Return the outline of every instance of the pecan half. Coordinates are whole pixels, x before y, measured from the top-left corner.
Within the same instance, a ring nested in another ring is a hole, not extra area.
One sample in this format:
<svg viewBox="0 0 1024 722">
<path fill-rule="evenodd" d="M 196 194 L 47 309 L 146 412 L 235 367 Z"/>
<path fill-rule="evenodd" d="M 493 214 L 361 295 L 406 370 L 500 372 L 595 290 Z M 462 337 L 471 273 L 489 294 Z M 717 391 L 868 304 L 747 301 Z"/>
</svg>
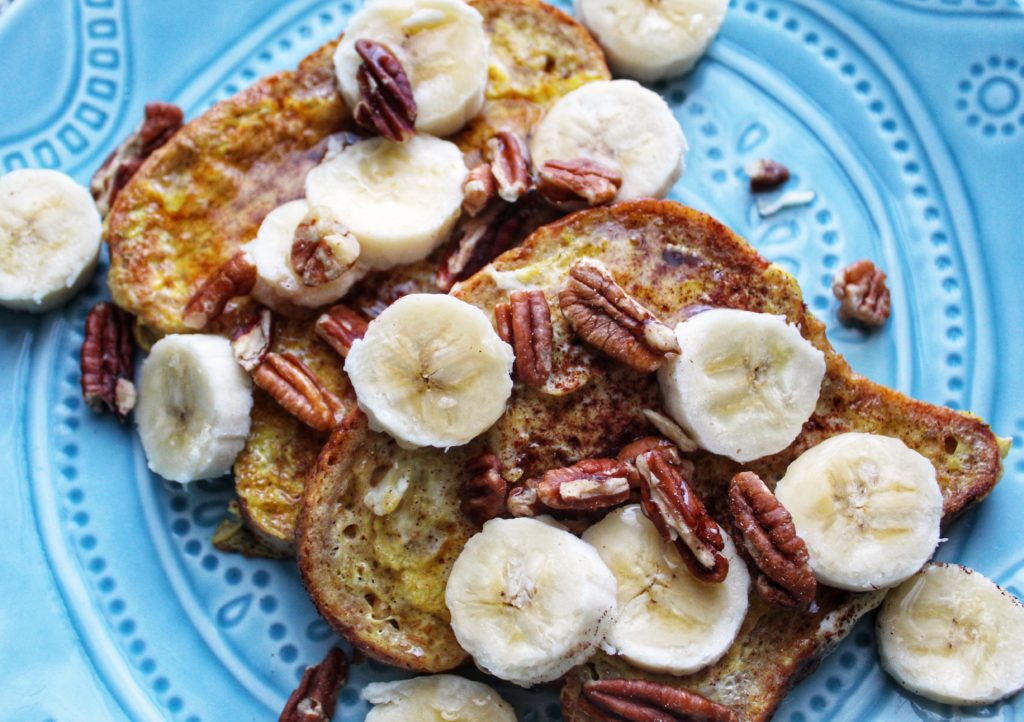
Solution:
<svg viewBox="0 0 1024 722">
<path fill-rule="evenodd" d="M 257 281 L 257 270 L 255 262 L 246 251 L 238 251 L 202 283 L 185 307 L 182 320 L 186 327 L 195 330 L 202 330 L 223 313 L 225 307 L 232 298 L 249 294 Z"/>
<path fill-rule="evenodd" d="M 345 359 L 354 341 L 363 338 L 368 328 L 368 321 L 361 315 L 344 304 L 336 304 L 319 317 L 315 324 L 315 333 L 342 357 Z"/>
<path fill-rule="evenodd" d="M 616 170 L 584 158 L 578 158 L 566 161 L 554 160 L 545 162 L 539 171 L 537 187 L 539 193 L 547 200 L 556 204 L 571 204 L 593 206 L 604 204 L 614 200 L 622 184 L 621 174 Z"/>
<path fill-rule="evenodd" d="M 514 348 L 515 359 L 515 372 L 520 381 L 531 386 L 541 386 L 547 381 L 552 369 L 552 351 L 553 335 L 549 305 L 543 290 L 513 291 L 508 302 L 495 305 L 495 315 L 499 337 Z"/>
<path fill-rule="evenodd" d="M 489 163 L 480 163 L 470 169 L 464 182 L 463 187 L 464 197 L 461 209 L 470 216 L 476 216 L 486 208 L 497 195 L 496 181 Z"/>
<path fill-rule="evenodd" d="M 782 164 L 770 159 L 758 159 L 750 163 L 744 168 L 749 178 L 749 185 L 751 192 L 757 193 L 770 191 L 780 186 L 789 180 L 790 176 L 789 170 Z"/>
<path fill-rule="evenodd" d="M 690 691 L 641 679 L 605 679 L 586 682 L 583 686 L 580 702 L 581 709 L 590 716 L 598 720 L 614 722 L 738 722 L 738 715 L 730 708 Z"/>
<path fill-rule="evenodd" d="M 356 262 L 360 251 L 359 241 L 348 230 L 325 206 L 312 207 L 296 228 L 290 254 L 290 260 L 292 268 L 303 284 L 310 287 L 322 285 L 338 278 Z"/>
<path fill-rule="evenodd" d="M 513 204 L 528 191 L 532 182 L 529 166 L 529 158 L 525 143 L 517 134 L 507 130 L 501 130 L 487 141 L 487 151 L 491 166 L 491 170 L 497 186 L 497 193 L 504 200 Z"/>
<path fill-rule="evenodd" d="M 729 488 L 729 508 L 738 530 L 742 533 L 747 550 L 761 572 L 757 586 L 768 601 L 780 606 L 806 609 L 815 598 L 817 584 L 809 564 L 807 546 L 797 533 L 790 514 L 759 477 L 751 472 L 741 472 L 731 480 Z"/>
<path fill-rule="evenodd" d="M 832 288 L 834 295 L 840 302 L 838 316 L 841 322 L 847 325 L 860 325 L 870 328 L 878 328 L 884 325 L 891 312 L 891 304 L 890 293 L 885 282 L 887 277 L 872 261 L 864 259 L 856 262 L 840 270 L 834 277 Z"/>
<path fill-rule="evenodd" d="M 508 510 L 515 516 L 534 516 L 544 509 L 558 511 L 591 511 L 616 506 L 628 500 L 629 494 L 628 472 L 624 464 L 616 459 L 587 459 L 572 466 L 547 471 L 542 477 L 531 479 L 509 493 Z"/>
<path fill-rule="evenodd" d="M 641 478 L 641 506 L 644 513 L 653 523 L 665 541 L 674 543 L 687 567 L 695 577 L 705 582 L 716 583 L 725 580 L 729 566 L 728 561 L 721 553 L 725 546 L 719 526 L 711 519 L 704 506 L 676 466 L 660 450 L 652 450 L 638 456 L 634 462 Z"/>
<path fill-rule="evenodd" d="M 505 511 L 506 481 L 501 475 L 501 463 L 495 454 L 487 453 L 475 460 L 468 470 L 470 475 L 460 488 L 460 510 L 477 525 L 482 525 L 487 521 L 502 515 Z"/>
<path fill-rule="evenodd" d="M 640 488 L 642 480 L 636 465 L 636 459 L 647 451 L 660 451 L 669 463 L 679 468 L 684 477 L 692 475 L 694 468 L 692 462 L 680 456 L 678 446 L 666 438 L 655 436 L 648 436 L 636 440 L 628 444 L 620 450 L 616 458 L 625 465 L 627 470 L 629 483 L 632 488 Z"/>
<path fill-rule="evenodd" d="M 242 322 L 233 332 L 231 343 L 234 355 L 239 364 L 248 372 L 253 372 L 263 361 L 270 350 L 273 339 L 273 315 L 269 308 L 260 306 L 257 311 Z"/>
<path fill-rule="evenodd" d="M 642 372 L 652 372 L 663 364 L 668 353 L 680 353 L 680 348 L 674 332 L 623 290 L 602 262 L 592 259 L 581 259 L 571 266 L 567 285 L 559 294 L 559 302 L 563 315 L 581 338 L 610 356 Z"/>
<path fill-rule="evenodd" d="M 314 429 L 321 431 L 329 431 L 341 422 L 347 410 L 346 405 L 323 385 L 312 370 L 298 357 L 290 353 L 269 353 L 253 373 L 253 381 L 271 396 L 286 410 L 302 422 Z"/>
<path fill-rule="evenodd" d="M 360 99 L 353 111 L 353 117 L 356 123 L 393 141 L 402 142 L 415 135 L 417 108 L 410 82 L 402 64 L 393 53 L 382 44 L 366 39 L 358 39 L 355 44 L 355 50 L 363 61 L 357 72 L 357 80 L 360 90 Z"/>
<path fill-rule="evenodd" d="M 93 409 L 99 411 L 105 408 L 113 412 L 122 422 L 134 407 L 137 396 L 133 380 L 133 341 L 131 316 L 111 302 L 100 302 L 93 307 L 86 318 L 84 337 L 80 353 L 81 387 L 84 401 Z"/>
<path fill-rule="evenodd" d="M 101 216 L 107 216 L 118 194 L 151 154 L 166 143 L 183 125 L 183 111 L 177 106 L 169 103 L 153 102 L 145 106 L 144 119 L 140 126 L 121 143 L 106 159 L 91 179 L 90 190 Z"/>
<path fill-rule="evenodd" d="M 290 696 L 277 722 L 330 722 L 335 710 L 338 696 L 348 677 L 348 661 L 340 648 L 333 648 L 319 664 L 306 669 L 297 688 Z"/>
</svg>

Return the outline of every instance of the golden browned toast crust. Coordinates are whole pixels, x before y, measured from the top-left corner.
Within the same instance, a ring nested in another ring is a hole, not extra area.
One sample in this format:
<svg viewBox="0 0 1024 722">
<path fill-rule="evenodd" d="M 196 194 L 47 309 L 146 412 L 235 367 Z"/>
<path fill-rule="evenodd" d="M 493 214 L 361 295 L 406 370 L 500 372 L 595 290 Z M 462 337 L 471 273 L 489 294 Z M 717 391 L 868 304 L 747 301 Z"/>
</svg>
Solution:
<svg viewBox="0 0 1024 722">
<path fill-rule="evenodd" d="M 453 669 L 467 657 L 455 639 L 444 599 L 444 588 L 452 565 L 475 528 L 459 513 L 458 480 L 479 445 L 445 451 L 436 449 L 401 450 L 389 436 L 368 430 L 365 415 L 354 411 L 331 436 L 306 487 L 297 533 L 297 556 L 302 579 L 320 614 L 341 634 L 366 653 L 385 662 L 414 671 L 435 672 Z M 381 484 L 391 484 L 402 478 L 408 484 L 396 507 L 380 514 L 372 508 L 366 495 Z"/>
<path fill-rule="evenodd" d="M 508 99 L 519 98 L 545 105 L 585 83 L 610 77 L 603 53 L 591 35 L 574 19 L 557 8 L 540 0 L 473 0 L 469 3 L 483 15 L 485 29 L 491 38 L 492 50 L 486 96 L 490 99 Z"/>
<path fill-rule="evenodd" d="M 200 282 L 254 235 L 265 215 L 281 203 L 303 196 L 305 175 L 324 157 L 327 135 L 339 130 L 348 112 L 335 87 L 332 55 L 335 43 L 328 43 L 305 59 L 296 71 L 286 71 L 264 78 L 239 94 L 222 102 L 177 132 L 168 143 L 150 157 L 120 193 L 107 219 L 106 232 L 112 262 L 107 280 L 115 303 L 136 315 L 139 323 L 158 335 L 187 331 L 181 320 L 182 310 Z"/>
<path fill-rule="evenodd" d="M 466 153 L 481 149 L 497 130 L 507 129 L 528 137 L 543 115 L 546 107 L 563 95 L 589 82 L 611 78 L 603 53 L 588 32 L 567 14 L 540 0 L 473 0 L 469 3 L 481 13 L 492 44 L 484 109 L 454 140 Z"/>
<path fill-rule="evenodd" d="M 794 443 L 778 454 L 743 465 L 704 452 L 691 455 L 696 467 L 694 485 L 716 520 L 728 528 L 726 483 L 741 469 L 753 470 L 773 488 L 791 461 L 804 450 L 837 433 L 853 430 L 896 436 L 928 458 L 936 468 L 947 519 L 990 492 L 1001 474 L 999 446 L 990 429 L 975 417 L 917 401 L 858 376 L 828 343 L 823 324 L 807 311 L 794 278 L 758 255 L 748 244 L 709 216 L 668 201 L 634 201 L 582 212 L 538 230 L 521 247 L 500 257 L 492 270 L 479 273 L 456 290 L 457 295 L 490 311 L 517 283 L 542 287 L 554 305 L 568 266 L 583 255 L 601 259 L 625 289 L 672 326 L 693 306 L 730 307 L 785 315 L 807 339 L 826 354 L 827 370 L 817 408 Z M 589 677 L 647 676 L 687 687 L 736 709 L 744 721 L 768 718 L 791 684 L 843 636 L 858 617 L 881 602 L 881 594 L 859 595 L 821 588 L 815 615 L 768 608 L 752 590 L 750 613 L 734 645 L 720 662 L 684 679 L 641 674 L 622 661 L 601 655 L 571 674 L 562 699 L 567 720 L 588 720 L 575 708 L 581 680 Z M 641 414 L 642 407 L 658 408 L 656 378 L 631 373 L 594 357 L 587 367 L 588 383 L 568 400 L 518 385 L 505 415 L 490 433 L 489 444 L 508 467 L 527 477 L 549 468 L 585 458 L 611 455 L 634 437 L 653 432 Z M 553 320 L 563 353 L 575 345 L 563 319 L 556 311 Z M 522 440 L 540 438 L 545 443 L 532 446 Z"/>
</svg>

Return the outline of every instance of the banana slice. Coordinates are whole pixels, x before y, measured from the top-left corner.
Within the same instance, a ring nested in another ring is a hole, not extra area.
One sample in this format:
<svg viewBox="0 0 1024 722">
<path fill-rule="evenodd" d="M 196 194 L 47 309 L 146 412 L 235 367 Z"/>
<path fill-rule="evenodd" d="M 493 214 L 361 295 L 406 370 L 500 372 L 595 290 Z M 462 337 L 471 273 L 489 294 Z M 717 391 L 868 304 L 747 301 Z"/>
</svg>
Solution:
<svg viewBox="0 0 1024 722">
<path fill-rule="evenodd" d="M 938 543 L 943 502 L 934 467 L 925 457 L 894 438 L 872 434 L 851 432 L 831 437 L 801 454 L 788 468 L 775 490 L 776 496 L 791 513 L 795 527 L 807 544 L 812 571 L 823 584 L 854 591 L 867 591 L 893 586 L 912 576 L 929 559 Z"/>
<path fill-rule="evenodd" d="M 531 155 L 537 169 L 550 160 L 570 160 L 583 157 L 619 171 L 623 182 L 615 199 L 622 200 L 645 197 L 664 198 L 684 170 L 684 154 L 688 147 L 684 134 L 665 101 L 657 94 L 630 80 L 615 80 L 589 83 L 563 96 L 548 112 L 535 131 L 531 144 Z"/>
<path fill-rule="evenodd" d="M 445 448 L 465 444 L 494 424 L 503 413 L 512 389 L 511 372 L 515 357 L 510 346 L 500 339 L 486 315 L 478 308 L 449 296 L 437 294 L 410 294 L 396 301 L 371 322 L 364 337 L 354 342 L 344 364 L 361 408 L 367 415 L 371 428 L 390 434 L 404 448 L 432 446 Z"/>
<path fill-rule="evenodd" d="M 249 432 L 252 401 L 251 380 L 236 361 L 229 340 L 219 336 L 202 334 L 168 335 L 154 344 L 140 371 L 139 400 L 134 413 L 150 470 L 169 480 L 185 482 L 218 477 L 230 471 L 235 458 L 242 449 Z"/>
<path fill-rule="evenodd" d="M 460 0 L 377 0 L 353 16 L 334 55 L 334 63 L 340 89 L 348 106 L 354 108 L 361 96 L 356 74 L 363 61 L 355 51 L 356 40 L 364 39 L 373 40 L 387 47 L 401 63 L 410 81 L 417 108 L 416 131 L 445 137 L 456 132 L 482 110 L 488 74 L 489 43 L 480 13 Z"/>
<path fill-rule="evenodd" d="M 453 144 L 427 135 L 418 135 L 400 144 L 381 138 L 375 138 L 354 144 L 309 172 L 306 181 L 306 195 L 310 204 L 327 207 L 339 221 L 355 235 L 361 246 L 360 262 L 378 270 L 421 260 L 446 240 L 459 215 L 463 197 L 463 185 L 467 172 L 461 151 Z"/>
<path fill-rule="evenodd" d="M 375 705 L 366 716 L 365 722 L 482 722 L 517 722 L 513 708 L 489 686 L 454 675 L 440 674 L 391 682 L 370 683 L 362 690 L 362 698 Z"/>
<path fill-rule="evenodd" d="M 816 406 L 825 369 L 824 354 L 801 336 L 796 327 L 787 323 L 785 317 L 733 309 L 712 309 L 693 316 L 675 327 L 682 352 L 668 361 L 658 373 L 666 410 L 704 449 L 742 463 L 781 451 L 795 439 Z"/>
<path fill-rule="evenodd" d="M 877 634 L 882 665 L 902 686 L 915 693 L 938 702 L 959 705 L 988 705 L 1024 689 L 1024 607 L 1018 599 L 979 573 L 959 565 L 930 564 L 887 595 L 877 620 Z"/>
<path fill-rule="evenodd" d="M 253 289 L 253 296 L 262 303 L 278 311 L 287 313 L 289 305 L 315 308 L 331 304 L 344 296 L 356 282 L 366 275 L 367 269 L 360 264 L 355 265 L 333 280 L 314 286 L 306 286 L 292 268 L 290 257 L 296 229 L 310 210 L 310 206 L 304 198 L 283 204 L 276 208 L 265 217 L 254 239 L 242 247 L 249 252 L 257 268 L 257 282 Z"/>
<path fill-rule="evenodd" d="M 687 570 L 674 546 L 663 542 L 655 527 L 642 513 L 639 505 L 628 505 L 611 513 L 583 533 L 583 539 L 594 547 L 615 576 L 618 587 L 618 617 L 603 646 L 608 653 L 620 655 L 636 666 L 649 671 L 680 675 L 690 674 L 715 662 L 725 654 L 738 633 L 747 612 L 750 575 L 727 533 L 723 535 L 730 573 L 721 584 L 710 584 L 699 581 Z"/>
<path fill-rule="evenodd" d="M 44 312 L 65 303 L 82 289 L 91 278 L 97 262 L 101 241 L 101 219 L 89 191 L 61 173 L 51 170 L 19 169 L 0 177 L 0 306 L 34 312 Z"/>
<path fill-rule="evenodd" d="M 690 69 L 703 54 L 716 36 L 726 14 L 728 0 L 590 0 L 576 0 L 575 7 L 580 20 L 595 36 L 604 51 L 614 73 L 647 82 L 681 75 Z"/>
<path fill-rule="evenodd" d="M 613 622 L 616 602 L 616 580 L 594 548 L 570 533 L 531 518 L 488 520 L 482 531 L 471 538 L 454 564 L 447 584 L 445 597 L 456 639 L 484 671 L 524 687 L 556 679 L 588 658 L 596 649 Z"/>
</svg>

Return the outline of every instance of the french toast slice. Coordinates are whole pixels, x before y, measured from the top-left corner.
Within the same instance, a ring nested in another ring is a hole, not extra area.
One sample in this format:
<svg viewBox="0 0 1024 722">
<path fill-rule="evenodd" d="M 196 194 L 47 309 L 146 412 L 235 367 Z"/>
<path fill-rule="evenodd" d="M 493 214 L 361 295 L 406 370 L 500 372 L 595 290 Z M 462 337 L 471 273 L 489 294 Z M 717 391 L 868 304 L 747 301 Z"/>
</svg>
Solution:
<svg viewBox="0 0 1024 722">
<path fill-rule="evenodd" d="M 403 450 L 387 435 L 369 430 L 365 415 L 356 410 L 331 435 L 306 486 L 297 532 L 297 557 L 302 579 L 321 616 L 359 649 L 377 659 L 414 671 L 433 672 L 453 669 L 468 658 L 452 633 L 443 594 L 451 566 L 476 528 L 459 511 L 458 481 L 464 468 L 481 449 L 480 442 L 446 451 L 430 448 Z"/>
<path fill-rule="evenodd" d="M 818 407 L 796 441 L 783 452 L 744 466 L 703 452 L 691 456 L 697 467 L 694 484 L 715 519 L 727 526 L 726 482 L 741 468 L 752 469 L 773 486 L 798 453 L 827 437 L 850 429 L 898 436 L 933 462 L 944 496 L 947 519 L 983 497 L 994 487 L 1001 471 L 1000 447 L 988 427 L 975 417 L 919 402 L 858 376 L 828 344 L 822 324 L 806 311 L 794 278 L 758 255 L 747 243 L 710 217 L 671 202 L 646 200 L 584 211 L 536 231 L 525 243 L 454 289 L 452 294 L 489 312 L 515 288 L 542 288 L 553 302 L 554 378 L 542 390 L 516 385 L 505 415 L 482 439 L 484 448 L 503 459 L 506 477 L 524 479 L 580 459 L 614 455 L 626 442 L 653 432 L 641 410 L 660 407 L 655 377 L 637 373 L 586 348 L 570 332 L 554 300 L 572 262 L 586 256 L 602 259 L 625 289 L 669 324 L 678 320 L 694 305 L 725 306 L 786 315 L 827 357 L 827 371 Z M 881 602 L 882 594 L 852 594 L 822 587 L 814 614 L 800 614 L 767 607 L 753 591 L 749 616 L 735 645 L 718 664 L 687 678 L 660 677 L 736 707 L 743 720 L 767 718 L 791 684 L 837 643 L 859 617 Z M 305 493 L 300 521 L 298 558 L 306 587 L 321 613 L 359 649 L 418 671 L 439 671 L 444 668 L 386 654 L 376 647 L 382 625 L 365 627 L 372 605 L 359 599 L 370 588 L 374 604 L 387 606 L 396 629 L 421 629 L 427 616 L 365 575 L 353 580 L 356 571 L 380 563 L 369 544 L 352 544 L 330 519 L 347 505 L 331 506 L 346 495 L 354 477 L 347 473 L 344 454 L 356 446 L 337 433 L 328 444 Z M 434 508 L 433 534 L 457 550 L 471 532 L 454 501 L 467 467 L 455 464 Z M 622 661 L 601 654 L 569 675 L 564 698 L 567 719 L 583 719 L 575 706 L 580 684 L 586 676 L 645 676 Z M 375 519 L 352 498 L 363 526 L 386 535 L 393 525 L 386 519 Z M 435 577 L 438 610 L 449 565 L 432 563 L 420 571 Z M 434 637 L 448 635 L 446 612 L 433 617 Z M 463 459 L 474 458 L 477 445 Z"/>
<path fill-rule="evenodd" d="M 728 530 L 727 483 L 741 469 L 753 470 L 772 488 L 799 453 L 832 435 L 852 430 L 896 436 L 933 462 L 943 495 L 946 521 L 991 492 L 1001 473 L 1000 445 L 988 426 L 972 415 L 916 401 L 856 374 L 827 341 L 823 324 L 807 311 L 794 278 L 758 255 L 752 247 L 712 218 L 673 202 L 644 200 L 584 211 L 538 230 L 525 242 L 455 289 L 453 294 L 488 311 L 512 289 L 525 286 L 544 289 L 552 305 L 556 374 L 570 357 L 588 378 L 584 387 L 563 397 L 517 384 L 505 415 L 488 433 L 487 446 L 502 459 L 507 473 L 527 479 L 549 469 L 583 459 L 612 455 L 634 438 L 654 432 L 643 416 L 642 408 L 660 409 L 656 377 L 642 375 L 593 354 L 581 358 L 579 346 L 557 308 L 557 295 L 573 262 L 583 257 L 600 258 L 625 290 L 672 327 L 694 306 L 728 307 L 785 315 L 826 357 L 827 370 L 817 408 L 794 443 L 777 454 L 743 465 L 702 451 L 688 456 L 695 463 L 694 487 L 715 519 Z M 814 614 L 771 608 L 752 589 L 749 614 L 735 642 L 720 662 L 684 678 L 643 673 L 619 659 L 600 654 L 568 676 L 562 699 L 565 718 L 571 722 L 590 719 L 576 707 L 582 681 L 593 678 L 643 677 L 690 689 L 733 708 L 744 722 L 767 719 L 791 685 L 839 642 L 859 617 L 879 604 L 884 593 L 857 594 L 821 587 Z"/>
<path fill-rule="evenodd" d="M 106 220 L 105 233 L 110 251 L 108 282 L 114 302 L 137 317 L 143 336 L 154 339 L 166 334 L 188 332 L 182 321 L 182 310 L 201 282 L 253 236 L 266 214 L 282 203 L 303 196 L 305 175 L 324 157 L 328 136 L 340 130 L 349 112 L 336 89 L 332 59 L 335 42 L 324 45 L 301 62 L 298 69 L 266 77 L 187 124 L 147 159 L 118 195 Z"/>
</svg>

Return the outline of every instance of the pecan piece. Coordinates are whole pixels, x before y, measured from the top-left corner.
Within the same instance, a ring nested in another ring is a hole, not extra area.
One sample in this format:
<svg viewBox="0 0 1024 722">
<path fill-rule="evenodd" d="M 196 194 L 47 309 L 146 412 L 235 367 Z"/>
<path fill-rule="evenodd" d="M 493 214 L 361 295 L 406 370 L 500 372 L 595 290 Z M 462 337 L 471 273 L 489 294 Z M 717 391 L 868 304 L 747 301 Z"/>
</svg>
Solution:
<svg viewBox="0 0 1024 722">
<path fill-rule="evenodd" d="M 534 516 L 543 509 L 559 511 L 591 511 L 616 506 L 628 500 L 629 494 L 628 473 L 625 464 L 615 459 L 587 459 L 572 466 L 547 471 L 542 477 L 531 479 L 510 493 L 508 503 L 509 511 L 516 516 Z"/>
<path fill-rule="evenodd" d="M 476 216 L 486 208 L 497 195 L 496 181 L 489 163 L 480 163 L 469 170 L 463 186 L 464 196 L 462 208 L 469 216 Z"/>
<path fill-rule="evenodd" d="M 545 512 L 544 507 L 540 504 L 535 486 L 530 484 L 531 479 L 509 491 L 506 501 L 507 510 L 513 517 L 533 517 Z"/>
<path fill-rule="evenodd" d="M 441 259 L 435 281 L 440 291 L 447 292 L 457 282 L 464 280 L 481 269 L 501 254 L 518 244 L 532 231 L 556 217 L 551 208 L 536 199 L 536 194 L 530 193 L 515 205 L 493 204 L 477 216 L 463 218 L 454 234 L 454 239 Z"/>
<path fill-rule="evenodd" d="M 140 126 L 121 143 L 105 160 L 91 180 L 90 190 L 102 217 L 108 214 L 118 194 L 151 154 L 166 143 L 183 125 L 183 111 L 177 106 L 169 103 L 153 102 L 145 105 L 144 119 Z"/>
<path fill-rule="evenodd" d="M 461 220 L 454 234 L 455 238 L 449 245 L 439 264 L 438 270 L 435 276 L 435 282 L 439 290 L 446 293 L 458 282 L 467 278 L 485 265 L 491 259 L 504 250 L 501 246 L 507 243 L 511 248 L 511 234 L 504 234 L 500 242 L 498 229 L 502 222 L 502 208 L 493 205 L 475 217 L 467 217 Z"/>
<path fill-rule="evenodd" d="M 744 168 L 749 178 L 749 185 L 751 192 L 758 193 L 770 191 L 782 185 L 789 180 L 790 176 L 789 170 L 782 164 L 770 159 L 758 159 L 750 163 Z"/>
<path fill-rule="evenodd" d="M 486 145 L 493 175 L 497 188 L 498 195 L 507 202 L 514 203 L 528 191 L 531 185 L 528 151 L 525 144 L 517 134 L 507 130 L 501 130 L 488 140 Z"/>
<path fill-rule="evenodd" d="M 566 161 L 554 160 L 545 162 L 539 171 L 537 187 L 539 193 L 546 199 L 555 204 L 566 204 L 596 206 L 611 202 L 616 196 L 622 184 L 621 174 L 616 170 L 584 158 L 578 158 Z"/>
<path fill-rule="evenodd" d="M 732 709 L 690 691 L 641 679 L 607 679 L 586 682 L 583 686 L 580 702 L 581 709 L 594 719 L 611 722 L 738 722 L 739 718 Z"/>
<path fill-rule="evenodd" d="M 353 117 L 356 123 L 393 141 L 402 142 L 415 135 L 417 108 L 410 82 L 402 64 L 393 53 L 382 44 L 366 39 L 358 39 L 355 44 L 355 50 L 363 61 L 357 72 L 357 80 L 360 90 L 360 99 L 353 111 Z"/>
<path fill-rule="evenodd" d="M 660 450 L 651 450 L 636 457 L 635 463 L 641 479 L 641 506 L 644 513 L 653 523 L 664 540 L 674 543 L 687 567 L 695 577 L 705 582 L 718 583 L 725 579 L 729 568 L 728 560 L 721 554 L 725 544 L 719 526 L 711 519 L 704 506 L 680 472 Z"/>
<path fill-rule="evenodd" d="M 345 404 L 322 384 L 315 374 L 301 359 L 290 353 L 269 353 L 253 373 L 253 382 L 272 396 L 282 407 L 302 422 L 316 430 L 329 431 L 341 422 L 347 410 Z"/>
<path fill-rule="evenodd" d="M 692 462 L 680 456 L 678 446 L 669 439 L 656 436 L 648 436 L 636 440 L 628 444 L 620 450 L 616 458 L 626 466 L 630 488 L 640 488 L 642 481 L 639 472 L 636 467 L 636 459 L 641 455 L 649 451 L 655 450 L 661 452 L 669 463 L 679 468 L 684 477 L 693 473 L 694 468 Z"/>
<path fill-rule="evenodd" d="M 732 479 L 729 488 L 729 508 L 738 529 L 743 535 L 746 548 L 760 571 L 757 586 L 769 602 L 786 607 L 806 609 L 815 598 L 817 584 L 809 564 L 807 546 L 797 533 L 790 514 L 759 477 L 751 472 L 741 472 Z"/>
<path fill-rule="evenodd" d="M 601 262 L 593 259 L 581 259 L 571 266 L 567 285 L 559 294 L 559 302 L 563 315 L 581 338 L 610 356 L 642 372 L 652 372 L 663 364 L 668 353 L 680 353 L 680 348 L 675 333 L 624 291 Z"/>
<path fill-rule="evenodd" d="M 884 325 L 890 314 L 891 308 L 890 292 L 886 284 L 886 274 L 882 271 L 870 260 L 865 259 L 856 262 L 842 269 L 835 275 L 832 286 L 833 293 L 840 302 L 838 316 L 841 322 L 847 325 L 860 325 L 870 328 L 878 328 Z"/>
<path fill-rule="evenodd" d="M 460 488 L 460 510 L 477 525 L 482 525 L 487 521 L 502 515 L 505 511 L 506 481 L 501 475 L 501 463 L 495 454 L 487 453 L 475 460 L 469 467 L 470 475 Z"/>
<path fill-rule="evenodd" d="M 330 722 L 335 710 L 338 696 L 348 677 L 348 661 L 341 649 L 333 647 L 320 663 L 305 670 L 298 686 L 289 698 L 277 722 Z"/>
<path fill-rule="evenodd" d="M 182 320 L 186 327 L 195 330 L 202 330 L 222 314 L 226 305 L 232 298 L 249 294 L 257 281 L 257 268 L 251 256 L 246 251 L 238 251 L 205 280 L 189 301 L 184 310 Z"/>
<path fill-rule="evenodd" d="M 344 304 L 336 304 L 319 317 L 315 324 L 315 333 L 343 358 L 347 357 L 353 343 L 364 336 L 368 328 L 368 321 L 362 316 Z"/>
<path fill-rule="evenodd" d="M 86 318 L 84 337 L 80 353 L 81 387 L 84 401 L 93 409 L 99 411 L 105 408 L 112 411 L 122 422 L 134 407 L 137 396 L 133 380 L 133 339 L 130 314 L 110 302 L 100 302 L 93 307 Z"/>
<path fill-rule="evenodd" d="M 333 215 L 328 209 L 321 205 L 310 209 L 296 228 L 290 254 L 290 261 L 292 268 L 303 284 L 310 287 L 322 285 L 338 278 L 356 262 L 360 251 L 359 241 Z"/>
<path fill-rule="evenodd" d="M 542 289 L 529 291 L 515 291 L 511 293 L 509 302 L 496 304 L 495 314 L 499 336 L 513 347 L 515 358 L 515 369 L 517 377 L 524 383 L 531 386 L 541 386 L 547 381 L 552 369 L 552 351 L 553 335 L 549 305 Z"/>
<path fill-rule="evenodd" d="M 257 311 L 242 322 L 232 333 L 231 345 L 236 361 L 248 372 L 253 372 L 263 361 L 269 352 L 273 339 L 273 315 L 269 308 L 260 306 Z"/>
</svg>

